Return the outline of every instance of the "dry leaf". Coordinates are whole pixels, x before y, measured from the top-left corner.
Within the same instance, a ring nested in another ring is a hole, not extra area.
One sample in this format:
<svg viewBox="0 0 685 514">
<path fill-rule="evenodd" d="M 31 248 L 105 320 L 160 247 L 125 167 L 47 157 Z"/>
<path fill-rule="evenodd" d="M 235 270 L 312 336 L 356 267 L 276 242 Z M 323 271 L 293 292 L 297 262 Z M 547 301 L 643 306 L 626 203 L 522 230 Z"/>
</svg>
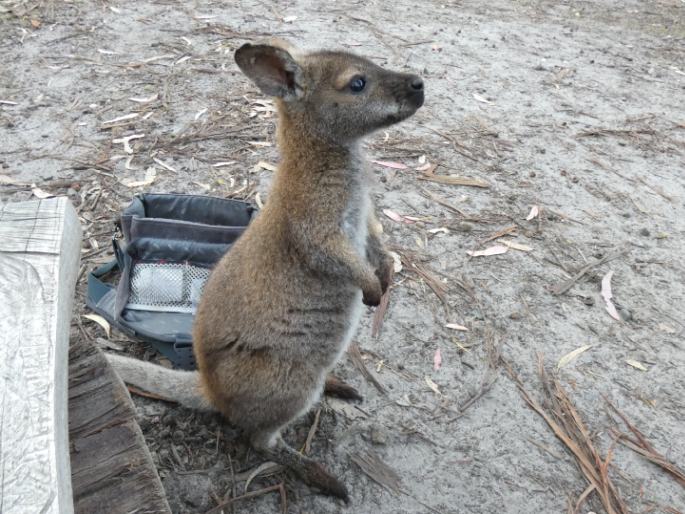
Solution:
<svg viewBox="0 0 685 514">
<path fill-rule="evenodd" d="M 668 334 L 675 334 L 677 333 L 677 329 L 670 325 L 663 323 L 661 323 L 656 326 L 659 330 Z"/>
<path fill-rule="evenodd" d="M 140 115 L 137 113 L 132 113 L 130 114 L 124 115 L 113 119 L 107 120 L 102 122 L 103 126 L 105 124 L 110 124 L 118 122 L 125 121 L 137 118 Z"/>
<path fill-rule="evenodd" d="M 129 100 L 138 103 L 149 103 L 154 101 L 158 99 L 158 94 L 156 93 L 148 97 L 130 97 Z"/>
<path fill-rule="evenodd" d="M 433 361 L 434 363 L 434 370 L 438 371 L 441 367 L 442 363 L 441 351 L 439 347 L 435 352 Z"/>
<path fill-rule="evenodd" d="M 484 250 L 476 251 L 467 251 L 466 253 L 472 257 L 487 256 L 491 256 L 496 255 L 503 254 L 507 252 L 509 248 L 508 246 L 500 245 L 495 245 Z"/>
<path fill-rule="evenodd" d="M 526 218 L 527 222 L 533 219 L 539 215 L 539 208 L 537 205 L 533 205 L 531 208 L 530 212 Z"/>
<path fill-rule="evenodd" d="M 455 330 L 462 331 L 468 331 L 468 328 L 462 325 L 454 323 L 449 323 L 445 324 L 445 327 L 448 328 Z"/>
<path fill-rule="evenodd" d="M 381 212 L 389 218 L 399 223 L 411 224 L 415 222 L 389 209 L 385 209 Z"/>
<path fill-rule="evenodd" d="M 529 252 L 532 251 L 532 247 L 525 245 L 517 243 L 513 241 L 502 240 L 502 243 L 510 248 L 521 251 L 525 252 Z"/>
<path fill-rule="evenodd" d="M 160 165 L 162 167 L 172 172 L 177 173 L 177 170 L 176 170 L 170 165 L 159 159 L 155 157 L 154 156 L 153 161 Z"/>
<path fill-rule="evenodd" d="M 601 294 L 605 302 L 607 311 L 611 317 L 618 321 L 622 321 L 622 320 L 615 307 L 615 306 L 611 300 L 613 296 L 612 297 L 611 284 L 611 279 L 613 275 L 613 271 L 609 271 L 603 278 L 601 284 Z"/>
<path fill-rule="evenodd" d="M 574 350 L 568 353 L 560 358 L 557 364 L 557 369 L 560 369 L 564 367 L 574 360 L 583 353 L 592 347 L 592 345 L 585 345 Z"/>
<path fill-rule="evenodd" d="M 428 172 L 434 165 L 430 163 L 425 163 L 415 168 L 417 171 Z"/>
<path fill-rule="evenodd" d="M 442 394 L 439 389 L 438 385 L 429 377 L 425 375 L 425 381 L 429 388 L 437 394 L 440 395 Z"/>
<path fill-rule="evenodd" d="M 130 188 L 141 187 L 149 185 L 153 183 L 156 177 L 156 170 L 154 167 L 150 167 L 146 170 L 145 179 L 141 181 L 124 181 L 123 184 Z"/>
<path fill-rule="evenodd" d="M 26 186 L 29 185 L 29 184 L 18 181 L 6 175 L 0 175 L 0 185 Z"/>
<path fill-rule="evenodd" d="M 643 364 L 638 361 L 631 359 L 627 359 L 625 362 L 629 365 L 639 370 L 644 371 L 648 371 L 648 370 Z"/>
<path fill-rule="evenodd" d="M 261 475 L 265 476 L 268 475 L 273 474 L 282 470 L 282 468 L 279 464 L 269 461 L 268 461 L 261 464 L 251 471 L 248 476 L 244 488 L 244 492 L 247 492 L 250 484 L 256 477 Z"/>
<path fill-rule="evenodd" d="M 56 196 L 52 194 L 47 192 L 46 192 L 41 189 L 37 187 L 33 187 L 32 190 L 33 195 L 40 199 L 45 199 L 50 198 Z"/>
<path fill-rule="evenodd" d="M 261 168 L 270 171 L 274 172 L 277 170 L 277 166 L 267 162 L 263 161 L 259 161 L 256 166 L 257 168 Z"/>
<path fill-rule="evenodd" d="M 41 26 L 42 22 L 36 19 L 31 19 L 30 22 L 32 27 L 34 28 L 38 28 Z"/>
<path fill-rule="evenodd" d="M 113 139 L 112 142 L 116 144 L 123 143 L 124 151 L 128 154 L 133 154 L 133 148 L 130 146 L 129 141 L 142 138 L 146 135 L 144 134 L 136 134 L 128 136 L 121 138 Z"/>
<path fill-rule="evenodd" d="M 110 337 L 111 333 L 111 328 L 109 322 L 101 316 L 96 314 L 84 314 L 83 317 L 90 320 L 95 322 L 102 327 L 105 331 L 108 338 Z"/>
<path fill-rule="evenodd" d="M 372 160 L 373 163 L 382 166 L 390 168 L 395 169 L 403 170 L 408 168 L 407 166 L 401 163 L 388 161 L 374 160 Z"/>
<path fill-rule="evenodd" d="M 490 101 L 484 97 L 476 93 L 473 93 L 472 95 L 474 99 L 478 101 L 484 103 L 491 104 L 494 103 Z"/>
<path fill-rule="evenodd" d="M 395 273 L 397 273 L 401 272 L 403 268 L 400 256 L 396 252 L 390 251 L 388 252 L 391 257 L 392 257 L 393 261 L 393 268 Z"/>
</svg>

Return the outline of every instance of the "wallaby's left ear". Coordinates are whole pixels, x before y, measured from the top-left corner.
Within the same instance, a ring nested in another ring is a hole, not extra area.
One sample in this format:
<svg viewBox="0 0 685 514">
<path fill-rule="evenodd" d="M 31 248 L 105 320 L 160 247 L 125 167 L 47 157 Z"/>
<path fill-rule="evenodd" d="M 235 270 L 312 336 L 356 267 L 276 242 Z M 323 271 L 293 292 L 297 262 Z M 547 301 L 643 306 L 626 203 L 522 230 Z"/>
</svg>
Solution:
<svg viewBox="0 0 685 514">
<path fill-rule="evenodd" d="M 240 68 L 260 89 L 264 94 L 281 98 L 285 101 L 291 101 L 299 99 L 304 95 L 304 75 L 301 68 L 289 52 L 279 47 L 268 45 L 252 45 L 248 43 L 238 49 L 235 54 L 235 61 Z"/>
</svg>

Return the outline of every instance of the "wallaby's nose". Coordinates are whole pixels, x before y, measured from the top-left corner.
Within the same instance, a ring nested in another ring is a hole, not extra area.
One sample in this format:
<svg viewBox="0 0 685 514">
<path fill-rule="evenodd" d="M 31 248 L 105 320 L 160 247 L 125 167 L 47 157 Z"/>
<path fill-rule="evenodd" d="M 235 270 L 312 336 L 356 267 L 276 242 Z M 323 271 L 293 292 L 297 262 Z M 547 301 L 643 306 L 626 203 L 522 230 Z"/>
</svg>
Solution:
<svg viewBox="0 0 685 514">
<path fill-rule="evenodd" d="M 416 76 L 412 76 L 410 79 L 410 88 L 414 91 L 422 91 L 424 86 L 423 80 L 420 77 Z"/>
</svg>

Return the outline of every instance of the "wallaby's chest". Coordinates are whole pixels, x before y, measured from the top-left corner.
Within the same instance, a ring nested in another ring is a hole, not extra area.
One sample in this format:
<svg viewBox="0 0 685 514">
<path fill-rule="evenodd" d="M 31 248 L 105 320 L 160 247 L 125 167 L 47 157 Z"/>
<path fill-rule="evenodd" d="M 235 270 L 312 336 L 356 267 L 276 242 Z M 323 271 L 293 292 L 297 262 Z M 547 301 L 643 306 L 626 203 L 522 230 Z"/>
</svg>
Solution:
<svg viewBox="0 0 685 514">
<path fill-rule="evenodd" d="M 368 189 L 363 171 L 355 173 L 349 184 L 345 207 L 342 214 L 341 227 L 361 257 L 366 255 L 366 249 L 368 233 L 368 222 L 369 212 L 371 205 Z"/>
</svg>

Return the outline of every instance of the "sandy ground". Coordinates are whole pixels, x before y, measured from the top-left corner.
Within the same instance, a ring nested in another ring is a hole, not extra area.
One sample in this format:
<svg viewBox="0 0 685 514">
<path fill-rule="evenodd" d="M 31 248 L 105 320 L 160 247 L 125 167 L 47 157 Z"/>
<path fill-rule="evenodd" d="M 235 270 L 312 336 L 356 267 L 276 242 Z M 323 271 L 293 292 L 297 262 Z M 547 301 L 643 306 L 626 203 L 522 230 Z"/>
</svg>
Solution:
<svg viewBox="0 0 685 514">
<path fill-rule="evenodd" d="M 507 1 L 379 2 L 160 1 L 116 2 L 86 0 L 79 2 L 0 2 L 0 198 L 3 203 L 45 194 L 69 194 L 78 208 L 84 226 L 83 271 L 111 258 L 108 243 L 117 214 L 135 192 L 145 189 L 267 199 L 270 172 L 257 163 L 276 163 L 273 112 L 233 64 L 232 51 L 245 41 L 276 33 L 308 48 L 348 48 L 391 68 L 414 70 L 426 78 L 427 104 L 414 118 L 370 140 L 369 158 L 407 165 L 401 170 L 375 164 L 377 207 L 401 222 L 382 216 L 388 240 L 402 258 L 379 337 L 371 336 L 372 311 L 356 338 L 365 364 L 387 393 L 381 394 L 349 359 L 339 365 L 339 374 L 358 387 L 366 399 L 356 406 L 324 401 L 310 452 L 340 474 L 352 491 L 351 507 L 315 494 L 286 474 L 254 478 L 247 490 L 255 491 L 284 482 L 289 513 L 355 512 L 360 514 L 569 512 L 589 484 L 574 458 L 541 417 L 524 402 L 512 372 L 531 396 L 550 408 L 536 367 L 538 353 L 588 425 L 587 436 L 603 457 L 613 447 L 609 475 L 631 512 L 684 512 L 684 485 L 624 445 L 613 443 L 611 427 L 627 430 L 608 409 L 604 397 L 610 399 L 669 461 L 685 466 L 685 264 L 685 4 L 681 1 Z M 223 499 L 244 493 L 246 476 L 262 462 L 220 419 L 137 398 L 143 428 L 175 513 L 205 513 Z M 100 327 L 76 315 L 73 334 L 150 359 L 153 352 L 115 332 L 108 341 Z M 280 513 L 280 494 L 272 491 L 233 503 L 233 513 Z M 382 488 L 356 463 L 378 459 L 398 475 Z M 476 178 L 485 188 L 425 181 L 425 164 L 435 164 L 434 175 Z M 315 419 L 312 412 L 286 434 L 293 445 L 302 446 Z M 609 272 L 619 321 L 610 316 L 600 293 L 601 279 Z M 526 246 L 498 255 L 471 258 L 467 253 L 506 243 Z M 605 512 L 595 490 L 576 512 Z M 584 351 L 555 370 L 562 356 L 587 345 Z M 77 303 L 82 312 L 85 272 L 79 281 Z M 584 269 L 585 273 L 561 293 L 560 286 Z M 465 326 L 467 332 L 446 327 L 447 323 Z M 525 220 L 535 205 L 539 216 Z"/>
</svg>

